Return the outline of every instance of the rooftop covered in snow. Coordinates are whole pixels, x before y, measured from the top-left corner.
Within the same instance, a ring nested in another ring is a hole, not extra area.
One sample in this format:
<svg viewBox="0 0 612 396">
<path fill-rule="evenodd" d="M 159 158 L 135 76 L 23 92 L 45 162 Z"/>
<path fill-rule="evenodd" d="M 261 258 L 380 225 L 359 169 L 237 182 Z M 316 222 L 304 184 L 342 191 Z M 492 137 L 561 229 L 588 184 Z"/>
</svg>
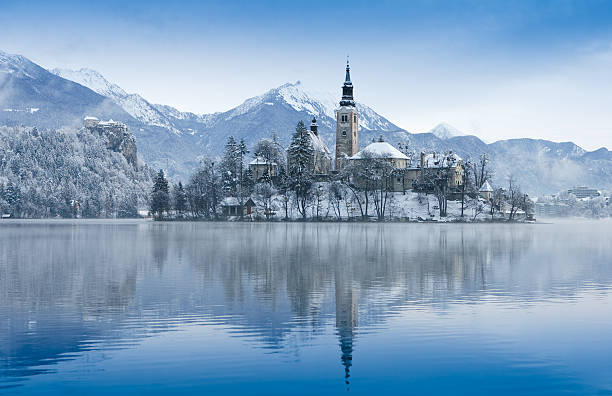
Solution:
<svg viewBox="0 0 612 396">
<path fill-rule="evenodd" d="M 313 147 L 315 151 L 324 153 L 328 155 L 331 153 L 330 151 L 319 135 L 315 134 L 311 131 L 308 131 L 309 136 L 311 140 Z"/>
<path fill-rule="evenodd" d="M 262 157 L 259 156 L 255 158 L 248 164 L 253 165 L 270 165 L 274 166 L 278 165 L 274 162 L 269 161 Z"/>
<path fill-rule="evenodd" d="M 397 149 L 387 142 L 373 142 L 350 158 L 352 159 L 363 159 L 370 156 L 381 158 L 392 159 L 403 159 L 408 160 L 408 157 Z"/>
<path fill-rule="evenodd" d="M 485 182 L 481 187 L 479 190 L 479 192 L 493 192 L 493 190 L 491 186 L 488 181 L 485 181 Z"/>
</svg>

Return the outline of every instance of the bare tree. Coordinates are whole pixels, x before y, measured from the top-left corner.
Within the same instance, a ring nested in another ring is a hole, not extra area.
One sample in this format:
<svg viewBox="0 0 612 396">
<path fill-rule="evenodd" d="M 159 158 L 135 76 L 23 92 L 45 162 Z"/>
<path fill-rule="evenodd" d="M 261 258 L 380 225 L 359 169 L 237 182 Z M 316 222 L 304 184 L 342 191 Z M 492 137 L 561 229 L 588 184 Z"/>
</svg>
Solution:
<svg viewBox="0 0 612 396">
<path fill-rule="evenodd" d="M 492 176 L 492 172 L 489 165 L 490 161 L 488 154 L 484 153 L 480 155 L 479 160 L 471 164 L 470 168 L 472 169 L 474 183 L 476 190 L 480 189 L 486 180 L 491 180 Z"/>
<path fill-rule="evenodd" d="M 504 200 L 504 192 L 502 188 L 497 188 L 499 189 L 494 190 L 489 201 L 490 207 L 490 212 L 491 220 L 495 219 L 494 218 L 495 212 L 500 210 Z"/>
<path fill-rule="evenodd" d="M 273 213 L 272 198 L 277 192 L 268 182 L 264 182 L 262 183 L 257 183 L 254 188 L 254 193 L 256 197 L 257 201 L 261 203 L 264 209 L 264 214 L 266 219 L 270 219 Z"/>
<path fill-rule="evenodd" d="M 334 213 L 337 219 L 341 219 L 341 204 L 345 199 L 346 191 L 344 185 L 340 181 L 332 180 L 328 185 L 328 199 L 334 211 Z"/>
<path fill-rule="evenodd" d="M 478 216 L 479 215 L 484 212 L 485 208 L 483 202 L 476 196 L 475 198 L 471 200 L 471 204 L 470 206 L 472 207 L 473 213 L 472 221 L 475 221 Z"/>
<path fill-rule="evenodd" d="M 506 200 L 510 207 L 509 217 L 508 220 L 510 221 L 514 220 L 517 211 L 525 204 L 526 198 L 525 194 L 522 192 L 513 175 L 510 175 L 508 182 L 508 189 L 506 193 Z"/>
</svg>

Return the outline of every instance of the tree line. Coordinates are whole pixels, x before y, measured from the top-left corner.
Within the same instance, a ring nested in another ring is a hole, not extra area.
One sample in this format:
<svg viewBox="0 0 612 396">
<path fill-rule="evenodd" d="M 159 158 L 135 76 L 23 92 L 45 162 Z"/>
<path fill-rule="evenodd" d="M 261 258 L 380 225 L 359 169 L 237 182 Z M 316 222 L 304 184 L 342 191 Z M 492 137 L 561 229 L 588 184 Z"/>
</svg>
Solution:
<svg viewBox="0 0 612 396">
<path fill-rule="evenodd" d="M 232 135 L 228 138 L 223 155 L 220 159 L 204 158 L 199 167 L 184 186 L 180 183 L 170 186 L 162 170 L 158 171 L 151 194 L 151 212 L 158 219 L 170 217 L 213 220 L 223 217 L 222 204 L 227 198 L 232 198 L 241 206 L 250 198 L 254 198 L 261 211 L 260 215 L 265 219 L 278 218 L 287 219 L 294 218 L 319 220 L 325 218 L 344 219 L 348 218 L 365 220 L 373 218 L 381 221 L 393 216 L 394 201 L 393 180 L 402 177 L 404 170 L 397 168 L 386 158 L 365 152 L 360 160 L 351 161 L 340 171 L 322 177 L 314 172 L 314 148 L 305 124 L 301 121 L 296 126 L 289 147 L 285 150 L 278 142 L 275 136 L 257 141 L 250 151 L 244 141 L 237 141 Z M 461 201 L 461 218 L 476 217 L 488 214 L 492 219 L 498 217 L 505 208 L 509 208 L 508 220 L 514 220 L 519 210 L 532 211 L 532 203 L 520 189 L 512 177 L 506 189 L 499 188 L 492 192 L 490 199 L 483 199 L 478 190 L 493 177 L 488 156 L 484 154 L 475 161 L 465 161 L 461 168 L 461 185 L 453 185 L 456 168 L 448 155 L 449 166 L 425 170 L 416 182 L 407 188 L 417 192 L 424 206 L 426 201 L 430 212 L 428 194 L 437 198 L 437 210 L 440 217 L 447 216 L 448 200 Z M 248 165 L 248 157 L 260 158 L 272 171 L 254 180 L 252 172 Z"/>
</svg>

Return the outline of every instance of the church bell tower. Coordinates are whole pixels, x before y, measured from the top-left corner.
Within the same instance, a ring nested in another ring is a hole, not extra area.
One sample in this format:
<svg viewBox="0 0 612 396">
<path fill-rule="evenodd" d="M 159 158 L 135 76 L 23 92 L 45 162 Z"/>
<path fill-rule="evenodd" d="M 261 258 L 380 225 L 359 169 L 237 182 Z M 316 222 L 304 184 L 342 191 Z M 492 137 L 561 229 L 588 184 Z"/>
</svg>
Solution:
<svg viewBox="0 0 612 396">
<path fill-rule="evenodd" d="M 335 167 L 338 171 L 344 167 L 349 158 L 357 153 L 359 149 L 358 128 L 358 114 L 353 95 L 353 85 L 350 78 L 350 66 L 347 58 L 345 82 L 342 87 L 342 97 L 339 108 L 336 112 L 337 119 L 336 138 L 336 144 Z"/>
</svg>

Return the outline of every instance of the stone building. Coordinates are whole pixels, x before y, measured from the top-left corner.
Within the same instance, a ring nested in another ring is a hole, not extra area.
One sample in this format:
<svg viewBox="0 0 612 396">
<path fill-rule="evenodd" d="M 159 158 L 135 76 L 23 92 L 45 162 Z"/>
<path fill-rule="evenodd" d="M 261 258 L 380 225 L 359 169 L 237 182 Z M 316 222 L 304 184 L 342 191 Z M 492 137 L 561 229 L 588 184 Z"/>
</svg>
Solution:
<svg viewBox="0 0 612 396">
<path fill-rule="evenodd" d="M 382 137 L 378 142 L 373 142 L 350 158 L 350 161 L 365 161 L 373 159 L 382 159 L 390 163 L 394 169 L 393 174 L 389 176 L 388 185 L 391 191 L 404 191 L 413 186 L 404 184 L 404 177 L 403 173 L 407 167 L 408 157 L 390 144 L 382 141 Z"/>
<path fill-rule="evenodd" d="M 345 81 L 342 88 L 342 97 L 339 108 L 336 112 L 337 121 L 336 130 L 336 142 L 335 165 L 336 170 L 341 170 L 350 157 L 354 156 L 359 150 L 359 132 L 358 113 L 353 96 L 353 86 L 350 76 L 350 67 L 347 59 L 347 61 Z"/>
<path fill-rule="evenodd" d="M 249 167 L 253 180 L 257 181 L 258 180 L 266 177 L 273 178 L 277 176 L 278 172 L 278 164 L 274 162 L 269 161 L 264 158 L 260 157 L 256 157 L 249 163 Z"/>
<path fill-rule="evenodd" d="M 448 180 L 449 187 L 459 188 L 463 183 L 463 175 L 464 171 L 462 158 L 451 151 L 442 154 L 436 153 L 425 154 L 421 152 L 420 163 L 418 167 L 408 167 L 404 173 L 405 183 L 410 189 L 417 182 L 422 181 L 423 177 L 434 172 L 451 172 L 450 176 Z"/>
</svg>

